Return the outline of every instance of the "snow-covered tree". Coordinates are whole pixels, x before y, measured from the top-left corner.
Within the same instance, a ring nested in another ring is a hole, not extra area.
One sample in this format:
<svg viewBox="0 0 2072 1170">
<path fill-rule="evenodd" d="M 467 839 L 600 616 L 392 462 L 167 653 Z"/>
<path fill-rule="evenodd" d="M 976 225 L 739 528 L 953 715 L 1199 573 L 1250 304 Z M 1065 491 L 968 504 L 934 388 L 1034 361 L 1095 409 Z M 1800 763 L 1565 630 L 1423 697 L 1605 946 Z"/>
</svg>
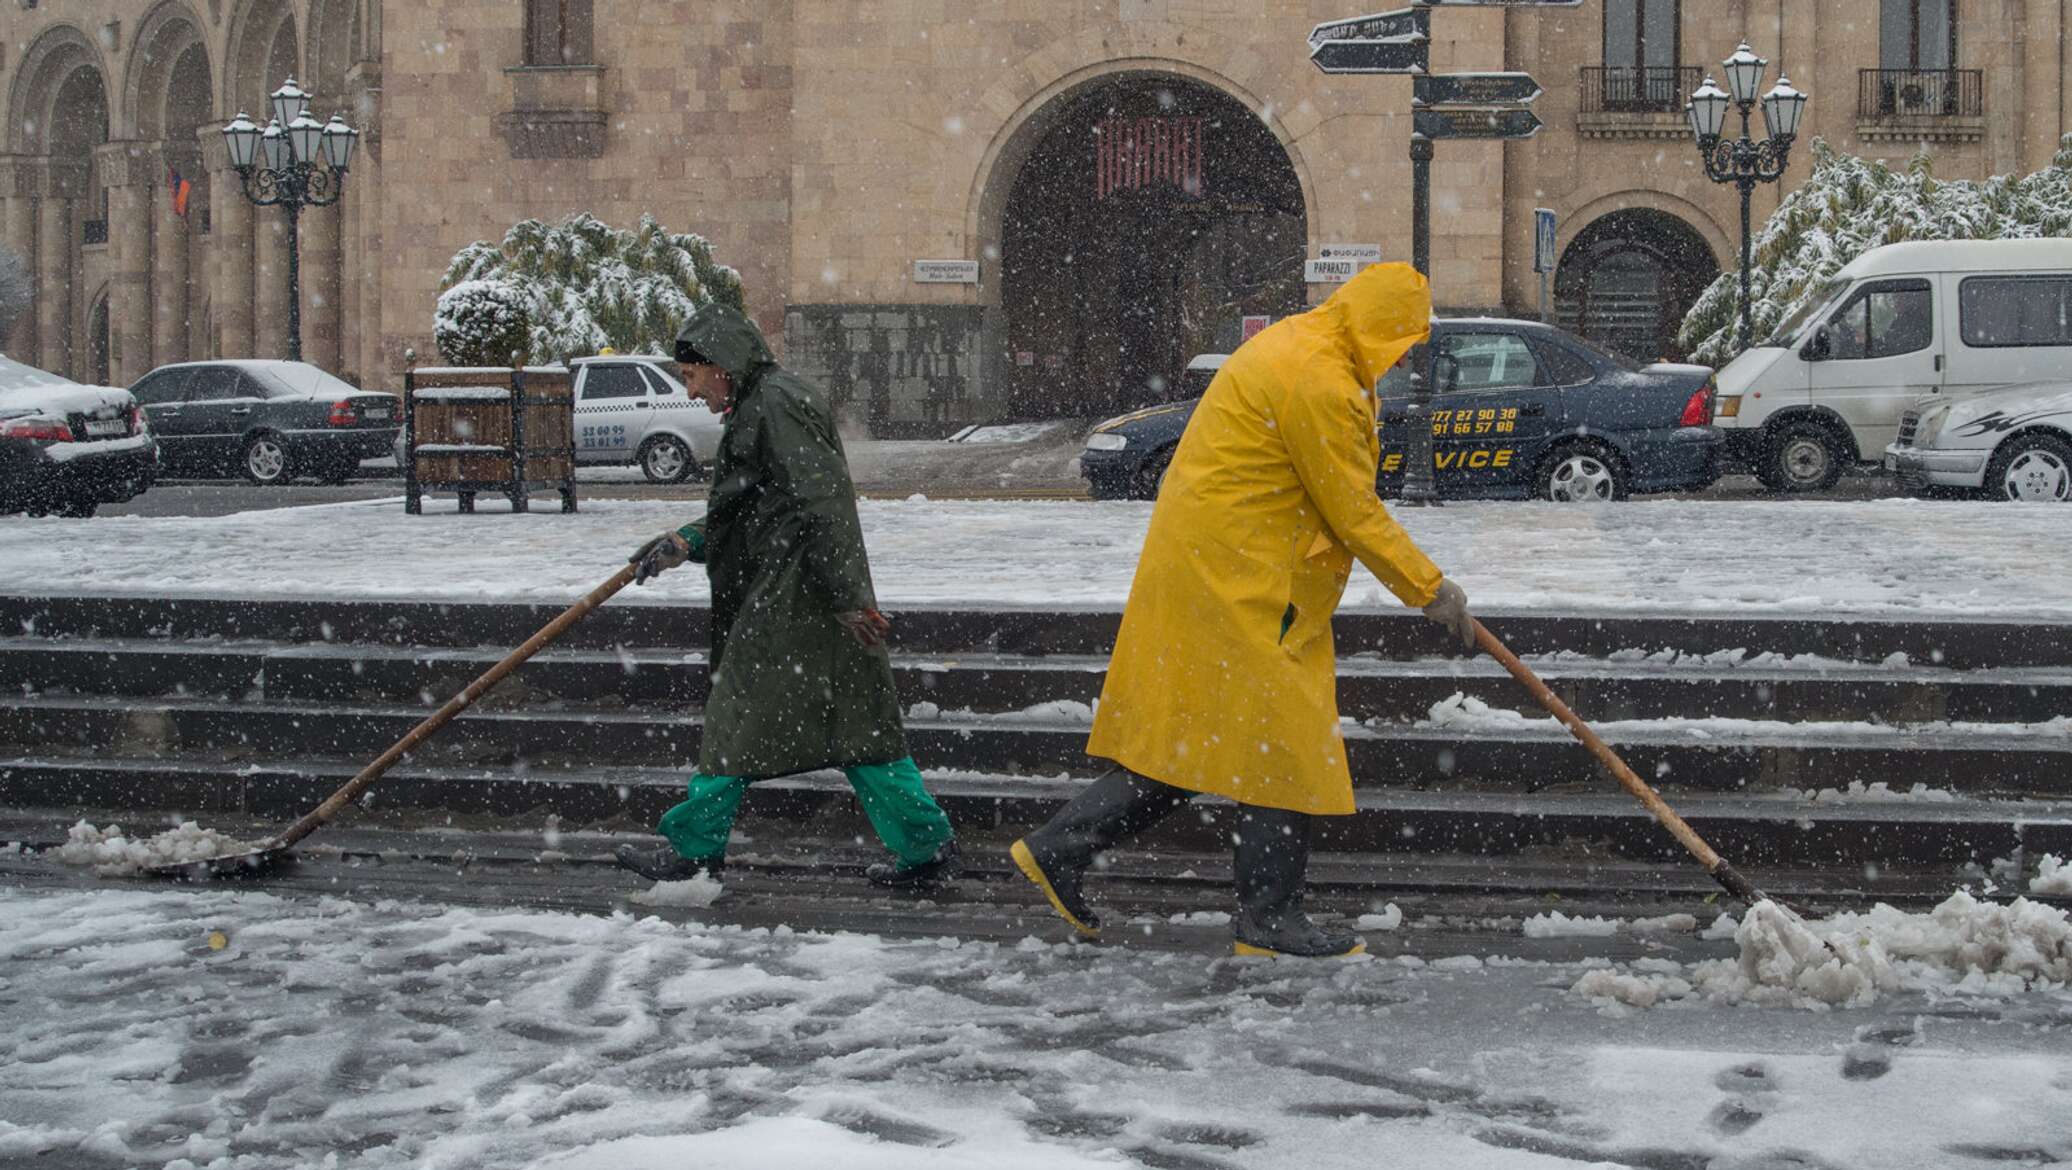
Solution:
<svg viewBox="0 0 2072 1170">
<path fill-rule="evenodd" d="M 510 361 L 514 353 L 527 353 L 533 342 L 522 296 L 504 280 L 481 279 L 464 281 L 450 287 L 439 297 L 434 326 L 435 340 L 446 361 L 459 366 L 500 366 Z"/>
<path fill-rule="evenodd" d="M 2067 135 L 2049 167 L 2028 176 L 1997 176 L 1980 181 L 1942 181 L 1933 177 L 1925 150 L 1900 168 L 1838 152 L 1817 138 L 1812 144 L 1814 163 L 1809 180 L 1790 193 L 1753 239 L 1751 272 L 1753 339 L 1760 342 L 1851 260 L 1877 246 L 1912 240 L 2034 238 L 2072 235 L 2072 135 Z M 1730 267 L 1698 298 L 1684 320 L 1678 339 L 1692 361 L 1720 366 L 1739 354 L 1739 272 Z"/>
<path fill-rule="evenodd" d="M 0 247 L 0 345 L 11 335 L 15 327 L 24 317 L 33 303 L 34 283 L 26 262 L 20 254 L 11 248 Z"/>
<path fill-rule="evenodd" d="M 585 213 L 577 213 L 555 224 L 529 219 L 513 226 L 499 244 L 480 240 L 458 252 L 440 285 L 447 293 L 472 282 L 497 282 L 514 294 L 527 322 L 529 361 L 555 361 L 595 353 L 606 346 L 625 353 L 669 353 L 681 323 L 697 305 L 714 301 L 742 307 L 742 288 L 738 272 L 714 261 L 709 243 L 699 235 L 670 232 L 648 215 L 632 230 L 616 229 Z"/>
</svg>

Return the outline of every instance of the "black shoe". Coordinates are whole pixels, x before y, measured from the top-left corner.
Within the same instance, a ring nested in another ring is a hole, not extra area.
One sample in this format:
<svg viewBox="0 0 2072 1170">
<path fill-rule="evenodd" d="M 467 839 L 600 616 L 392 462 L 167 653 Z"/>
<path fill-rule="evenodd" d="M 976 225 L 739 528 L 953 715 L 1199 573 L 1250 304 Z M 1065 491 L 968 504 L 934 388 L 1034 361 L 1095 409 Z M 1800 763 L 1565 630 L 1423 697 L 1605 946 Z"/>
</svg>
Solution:
<svg viewBox="0 0 2072 1170">
<path fill-rule="evenodd" d="M 1054 909 L 1084 937 L 1097 937 L 1100 922 L 1081 892 L 1081 879 L 1098 855 L 1123 840 L 1142 833 L 1185 804 L 1191 793 L 1138 775 L 1118 766 L 1098 777 L 1054 815 L 1051 820 L 1013 845 L 1010 852 L 1022 873 L 1043 892 Z"/>
<path fill-rule="evenodd" d="M 684 858 L 671 847 L 664 846 L 645 849 L 629 844 L 623 844 L 614 849 L 614 858 L 619 866 L 654 881 L 684 881 L 703 875 L 718 880 L 724 868 L 724 856 L 705 858 Z"/>
<path fill-rule="evenodd" d="M 1233 861 L 1239 912 L 1233 917 L 1234 953 L 1251 956 L 1335 957 L 1364 953 L 1365 940 L 1354 931 L 1322 927 L 1308 918 L 1302 906 L 1313 819 L 1304 813 L 1245 805 L 1240 808 Z"/>
<path fill-rule="evenodd" d="M 961 849 L 953 838 L 946 843 L 928 860 L 912 864 L 875 863 L 866 869 L 866 878 L 872 884 L 883 888 L 912 890 L 936 887 L 954 880 L 961 872 Z"/>
</svg>

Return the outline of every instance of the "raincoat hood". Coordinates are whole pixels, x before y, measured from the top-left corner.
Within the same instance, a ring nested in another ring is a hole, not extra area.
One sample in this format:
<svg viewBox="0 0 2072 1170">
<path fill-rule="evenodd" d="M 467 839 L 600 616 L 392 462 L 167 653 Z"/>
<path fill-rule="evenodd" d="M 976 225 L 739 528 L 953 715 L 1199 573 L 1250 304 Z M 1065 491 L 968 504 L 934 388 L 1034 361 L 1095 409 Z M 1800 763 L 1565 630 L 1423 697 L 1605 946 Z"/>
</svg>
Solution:
<svg viewBox="0 0 2072 1170">
<path fill-rule="evenodd" d="M 1372 388 L 1409 350 L 1428 339 L 1431 327 L 1432 305 L 1429 285 L 1424 275 L 1407 263 L 1393 262 L 1367 266 L 1312 312 L 1328 316 L 1331 329 L 1345 337 L 1360 383 Z"/>
<path fill-rule="evenodd" d="M 705 360 L 726 371 L 739 390 L 744 390 L 758 379 L 761 373 L 776 361 L 759 329 L 740 311 L 728 305 L 708 303 L 697 308 L 686 321 L 675 340 L 679 361 L 686 346 Z"/>
</svg>

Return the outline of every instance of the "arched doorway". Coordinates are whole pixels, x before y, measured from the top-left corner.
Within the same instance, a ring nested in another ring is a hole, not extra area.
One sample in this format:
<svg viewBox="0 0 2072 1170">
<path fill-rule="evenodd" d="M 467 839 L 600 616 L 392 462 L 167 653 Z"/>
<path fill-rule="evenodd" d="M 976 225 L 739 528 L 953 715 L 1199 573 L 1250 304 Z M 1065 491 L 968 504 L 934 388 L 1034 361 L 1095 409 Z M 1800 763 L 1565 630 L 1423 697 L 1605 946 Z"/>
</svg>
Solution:
<svg viewBox="0 0 2072 1170">
<path fill-rule="evenodd" d="M 1105 76 L 1056 98 L 1024 129 L 1037 137 L 1012 179 L 1001 222 L 1001 286 L 1008 411 L 1018 417 L 1096 416 L 1166 399 L 1190 356 L 1235 347 L 1246 315 L 1281 317 L 1305 308 L 1306 211 L 1297 174 L 1273 132 L 1241 102 L 1211 85 L 1175 74 L 1140 72 Z"/>
<path fill-rule="evenodd" d="M 1568 245 L 1557 268 L 1555 283 L 1557 317 L 1561 326 L 1641 362 L 1682 358 L 1675 337 L 1690 306 L 1719 273 L 1718 263 L 1701 234 L 1674 214 L 1654 209 L 1636 208 L 1612 212 L 1593 221 Z"/>
</svg>

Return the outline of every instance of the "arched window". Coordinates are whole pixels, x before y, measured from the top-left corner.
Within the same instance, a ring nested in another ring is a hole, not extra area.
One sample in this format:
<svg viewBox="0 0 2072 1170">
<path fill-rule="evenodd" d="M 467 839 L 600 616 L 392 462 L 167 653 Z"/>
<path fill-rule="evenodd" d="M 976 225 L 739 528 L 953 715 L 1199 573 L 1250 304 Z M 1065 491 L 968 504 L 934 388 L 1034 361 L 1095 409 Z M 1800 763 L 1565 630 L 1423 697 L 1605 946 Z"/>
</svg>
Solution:
<svg viewBox="0 0 2072 1170">
<path fill-rule="evenodd" d="M 525 64 L 532 66 L 588 65 L 592 63 L 592 0 L 526 0 L 525 45 Z"/>
</svg>

